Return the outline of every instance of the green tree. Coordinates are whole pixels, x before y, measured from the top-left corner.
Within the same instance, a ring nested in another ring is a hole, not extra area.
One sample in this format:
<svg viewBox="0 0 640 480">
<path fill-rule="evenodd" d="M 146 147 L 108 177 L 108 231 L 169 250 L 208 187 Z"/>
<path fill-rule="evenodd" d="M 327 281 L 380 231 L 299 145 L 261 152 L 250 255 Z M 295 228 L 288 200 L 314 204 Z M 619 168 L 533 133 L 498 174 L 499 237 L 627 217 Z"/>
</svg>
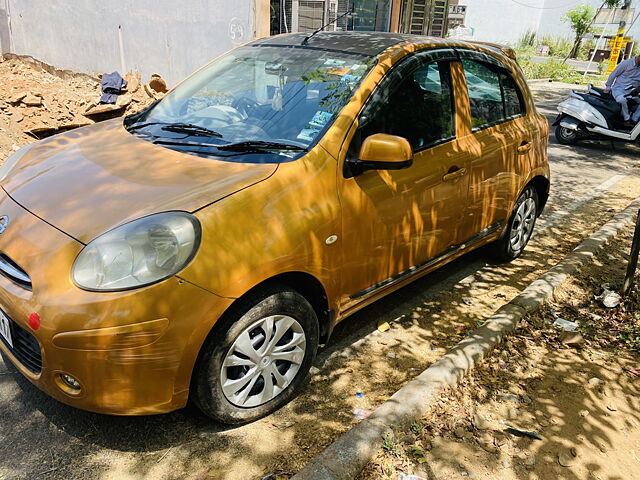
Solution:
<svg viewBox="0 0 640 480">
<path fill-rule="evenodd" d="M 570 57 L 575 58 L 580 47 L 582 36 L 589 32 L 591 28 L 592 21 L 596 13 L 594 8 L 586 4 L 584 5 L 580 5 L 566 12 L 562 17 L 562 21 L 569 24 L 575 35 L 575 40 L 573 49 L 571 50 Z"/>
<path fill-rule="evenodd" d="M 597 12 L 593 15 L 591 19 L 584 27 L 584 33 L 593 32 L 591 27 L 595 20 L 596 15 L 601 12 L 601 10 L 605 8 L 612 9 L 620 7 L 625 8 L 630 8 L 631 2 L 633 0 L 604 0 Z M 574 46 L 567 56 L 564 58 L 563 63 L 568 59 L 570 55 L 575 57 L 578 53 L 580 48 L 581 36 L 577 35 L 574 44 Z M 571 11 L 563 16 L 563 21 L 573 23 L 571 17 Z M 578 13 L 577 18 L 581 17 Z M 577 7 L 574 11 L 581 7 Z M 583 8 L 588 6 L 583 5 Z M 573 31 L 576 31 L 575 27 Z"/>
</svg>

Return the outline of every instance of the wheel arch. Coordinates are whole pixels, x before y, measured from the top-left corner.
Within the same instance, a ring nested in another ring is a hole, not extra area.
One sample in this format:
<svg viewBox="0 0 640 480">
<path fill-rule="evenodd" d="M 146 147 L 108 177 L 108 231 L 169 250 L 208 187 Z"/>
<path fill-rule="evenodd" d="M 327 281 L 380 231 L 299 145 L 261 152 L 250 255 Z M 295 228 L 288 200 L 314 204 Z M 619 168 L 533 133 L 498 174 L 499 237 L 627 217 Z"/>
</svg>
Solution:
<svg viewBox="0 0 640 480">
<path fill-rule="evenodd" d="M 537 175 L 528 182 L 523 189 L 523 192 L 526 187 L 531 186 L 535 189 L 538 196 L 538 210 L 537 214 L 540 215 L 544 209 L 549 196 L 550 183 L 549 179 L 542 175 Z"/>
<path fill-rule="evenodd" d="M 253 286 L 242 295 L 234 300 L 225 310 L 211 329 L 210 334 L 216 330 L 216 325 L 220 324 L 220 319 L 234 313 L 238 305 L 244 302 L 248 297 L 252 297 L 257 291 L 273 286 L 286 287 L 296 292 L 304 297 L 310 304 L 314 310 L 318 319 L 320 332 L 320 343 L 325 343 L 331 332 L 334 314 L 329 308 L 328 298 L 323 284 L 314 276 L 308 273 L 300 271 L 292 271 L 278 274 L 272 277 L 266 279 Z"/>
<path fill-rule="evenodd" d="M 249 298 L 253 296 L 262 289 L 273 287 L 286 287 L 303 296 L 311 305 L 318 319 L 320 336 L 318 343 L 322 344 L 327 342 L 334 325 L 334 313 L 329 308 L 327 295 L 324 287 L 318 279 L 309 273 L 295 271 L 278 274 L 262 281 L 254 286 L 231 303 L 218 318 L 200 344 L 196 358 L 191 370 L 191 374 L 189 391 L 191 396 L 194 386 L 194 374 L 201 360 L 203 348 L 207 341 L 222 325 L 226 324 L 225 319 L 237 312 L 238 308 Z"/>
<path fill-rule="evenodd" d="M 322 283 L 315 277 L 309 273 L 297 271 L 279 274 L 266 280 L 255 286 L 252 290 L 262 287 L 269 284 L 276 284 L 283 285 L 298 293 L 307 299 L 314 310 L 318 319 L 320 332 L 320 343 L 326 343 L 331 333 L 334 314 L 329 308 L 328 296 Z"/>
</svg>

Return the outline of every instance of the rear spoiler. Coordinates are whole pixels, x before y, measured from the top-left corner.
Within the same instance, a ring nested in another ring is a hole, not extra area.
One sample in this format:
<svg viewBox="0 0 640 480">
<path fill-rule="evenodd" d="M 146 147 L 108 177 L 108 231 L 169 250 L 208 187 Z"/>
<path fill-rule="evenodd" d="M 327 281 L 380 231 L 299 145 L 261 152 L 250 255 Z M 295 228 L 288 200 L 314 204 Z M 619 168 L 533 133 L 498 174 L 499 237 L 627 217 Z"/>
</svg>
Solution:
<svg viewBox="0 0 640 480">
<path fill-rule="evenodd" d="M 494 43 L 478 41 L 468 41 L 468 43 L 479 45 L 491 49 L 500 53 L 515 61 L 517 60 L 516 53 L 512 48 L 504 45 Z"/>
</svg>

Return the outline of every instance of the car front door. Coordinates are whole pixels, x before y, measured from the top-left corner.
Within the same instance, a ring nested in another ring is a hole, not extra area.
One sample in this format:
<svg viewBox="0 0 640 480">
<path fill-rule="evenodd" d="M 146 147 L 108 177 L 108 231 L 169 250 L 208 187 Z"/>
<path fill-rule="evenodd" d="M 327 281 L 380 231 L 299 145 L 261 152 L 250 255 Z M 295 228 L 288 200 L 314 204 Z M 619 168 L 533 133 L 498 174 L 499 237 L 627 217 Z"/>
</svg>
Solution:
<svg viewBox="0 0 640 480">
<path fill-rule="evenodd" d="M 343 294 L 340 307 L 344 311 L 435 262 L 453 245 L 460 240 L 458 228 L 468 193 L 468 152 L 459 145 L 455 133 L 466 126 L 457 113 L 461 109 L 456 100 L 456 85 L 464 85 L 461 67 L 453 50 L 444 49 L 415 54 L 390 71 L 372 95 L 351 130 L 340 157 L 341 165 L 348 159 L 357 159 L 360 147 L 365 138 L 376 133 L 383 133 L 405 137 L 411 145 L 414 153 L 413 166 L 402 170 L 372 170 L 353 176 L 347 166 L 338 179 L 338 190 L 342 207 L 344 268 L 341 280 Z"/>
</svg>

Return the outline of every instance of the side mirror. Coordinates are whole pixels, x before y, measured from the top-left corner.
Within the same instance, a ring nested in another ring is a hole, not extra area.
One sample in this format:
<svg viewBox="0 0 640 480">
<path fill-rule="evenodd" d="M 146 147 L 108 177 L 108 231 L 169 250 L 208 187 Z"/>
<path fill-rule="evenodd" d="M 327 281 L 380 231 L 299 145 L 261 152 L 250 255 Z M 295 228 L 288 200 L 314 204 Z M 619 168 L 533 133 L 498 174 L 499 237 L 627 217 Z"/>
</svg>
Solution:
<svg viewBox="0 0 640 480">
<path fill-rule="evenodd" d="M 413 154 L 412 149 L 409 143 L 405 138 L 397 136 L 379 133 L 367 137 L 362 144 L 357 160 L 353 160 L 349 161 L 349 169 L 355 175 L 363 172 L 367 170 L 395 170 L 407 168 L 411 166 L 413 162 Z"/>
</svg>

